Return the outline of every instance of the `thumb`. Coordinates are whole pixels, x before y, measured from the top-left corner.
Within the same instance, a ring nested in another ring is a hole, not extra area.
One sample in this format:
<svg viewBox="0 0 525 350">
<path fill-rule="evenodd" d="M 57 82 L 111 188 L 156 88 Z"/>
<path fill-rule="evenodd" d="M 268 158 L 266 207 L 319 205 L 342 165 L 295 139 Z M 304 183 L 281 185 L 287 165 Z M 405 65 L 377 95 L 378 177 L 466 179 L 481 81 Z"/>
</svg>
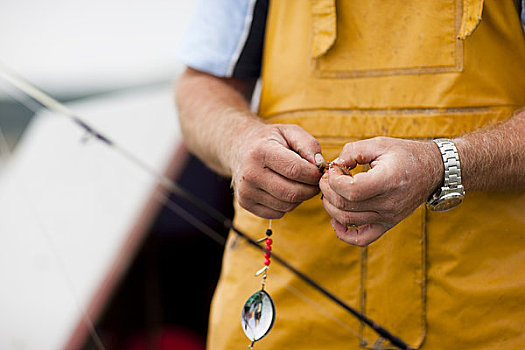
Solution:
<svg viewBox="0 0 525 350">
<path fill-rule="evenodd" d="M 324 157 L 322 155 L 321 147 L 319 141 L 302 128 L 296 125 L 281 125 L 280 128 L 281 133 L 287 143 L 289 148 L 297 153 L 309 162 L 313 164 L 318 165 L 325 163 Z"/>
</svg>

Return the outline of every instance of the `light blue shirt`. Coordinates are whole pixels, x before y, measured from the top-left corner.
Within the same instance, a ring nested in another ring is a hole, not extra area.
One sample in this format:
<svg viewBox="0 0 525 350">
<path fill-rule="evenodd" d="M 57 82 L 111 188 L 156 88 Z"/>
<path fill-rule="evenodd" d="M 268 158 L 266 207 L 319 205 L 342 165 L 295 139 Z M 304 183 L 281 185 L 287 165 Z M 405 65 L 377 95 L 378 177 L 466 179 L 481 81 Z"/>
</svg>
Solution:
<svg viewBox="0 0 525 350">
<path fill-rule="evenodd" d="M 178 56 L 180 60 L 192 68 L 222 77 L 231 77 L 247 37 L 256 0 L 200 0 L 196 8 L 195 15 L 186 32 L 178 51 Z"/>
</svg>

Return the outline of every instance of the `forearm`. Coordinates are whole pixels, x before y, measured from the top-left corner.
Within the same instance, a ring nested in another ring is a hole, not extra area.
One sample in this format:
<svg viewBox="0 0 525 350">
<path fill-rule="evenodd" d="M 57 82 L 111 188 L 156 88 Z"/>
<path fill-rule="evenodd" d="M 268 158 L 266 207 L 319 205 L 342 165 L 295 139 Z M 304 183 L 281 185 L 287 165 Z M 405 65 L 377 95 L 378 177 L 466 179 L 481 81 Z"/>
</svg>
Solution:
<svg viewBox="0 0 525 350">
<path fill-rule="evenodd" d="M 467 191 L 525 191 L 525 112 L 522 111 L 506 121 L 491 128 L 484 129 L 465 135 L 454 140 L 459 152 L 462 171 L 462 181 Z"/>
<path fill-rule="evenodd" d="M 231 176 L 232 172 L 231 165 L 234 156 L 242 137 L 246 137 L 251 131 L 262 125 L 260 119 L 250 111 L 248 100 L 253 90 L 254 81 L 243 81 L 232 79 L 223 79 L 190 69 L 187 69 L 180 79 L 176 88 L 176 99 L 181 127 L 185 143 L 189 150 L 200 158 L 211 168 L 222 175 Z"/>
</svg>

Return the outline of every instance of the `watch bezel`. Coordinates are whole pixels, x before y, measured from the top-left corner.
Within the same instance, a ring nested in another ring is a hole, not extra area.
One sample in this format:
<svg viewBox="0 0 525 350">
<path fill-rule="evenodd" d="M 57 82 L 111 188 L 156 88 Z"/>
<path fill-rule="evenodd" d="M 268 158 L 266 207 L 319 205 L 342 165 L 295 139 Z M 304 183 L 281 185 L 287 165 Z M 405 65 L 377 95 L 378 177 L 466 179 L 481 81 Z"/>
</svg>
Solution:
<svg viewBox="0 0 525 350">
<path fill-rule="evenodd" d="M 452 209 L 459 205 L 463 201 L 464 195 L 458 192 L 452 192 L 442 195 L 438 195 L 437 198 L 432 198 L 428 203 L 432 210 L 440 212 L 443 211 L 447 211 Z"/>
</svg>

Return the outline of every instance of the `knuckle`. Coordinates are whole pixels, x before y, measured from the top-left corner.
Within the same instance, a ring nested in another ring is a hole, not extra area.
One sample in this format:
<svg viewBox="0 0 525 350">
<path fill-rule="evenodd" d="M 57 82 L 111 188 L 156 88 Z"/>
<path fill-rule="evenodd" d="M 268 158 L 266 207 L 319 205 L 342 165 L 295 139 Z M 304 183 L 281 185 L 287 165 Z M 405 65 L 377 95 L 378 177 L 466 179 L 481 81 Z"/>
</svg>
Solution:
<svg viewBox="0 0 525 350">
<path fill-rule="evenodd" d="M 325 177 L 323 176 L 319 182 L 319 188 L 321 192 L 323 192 L 324 195 L 328 195 L 330 188 L 330 187 Z"/>
<path fill-rule="evenodd" d="M 360 194 L 358 190 L 354 190 L 352 191 L 347 191 L 345 194 L 345 198 L 347 203 L 356 202 L 360 199 Z"/>
<path fill-rule="evenodd" d="M 343 147 L 342 151 L 346 153 L 347 152 L 348 152 L 352 149 L 353 145 L 352 143 L 346 143 Z"/>
<path fill-rule="evenodd" d="M 315 138 L 312 137 L 309 142 L 309 149 L 316 150 L 321 150 L 321 146 L 319 141 Z"/>
<path fill-rule="evenodd" d="M 348 209 L 349 206 L 348 201 L 347 201 L 343 198 L 339 196 L 334 197 L 336 198 L 328 198 L 330 202 L 331 202 L 333 206 L 341 210 Z"/>
<path fill-rule="evenodd" d="M 295 132 L 299 132 L 303 130 L 299 125 L 295 124 L 286 124 L 282 126 L 290 130 Z"/>
<path fill-rule="evenodd" d="M 378 137 L 374 137 L 373 140 L 374 141 L 380 144 L 385 144 L 389 139 L 388 137 L 382 136 L 376 136 Z"/>
<path fill-rule="evenodd" d="M 237 200 L 240 206 L 245 209 L 251 211 L 252 206 L 252 202 L 248 200 L 244 197 L 243 196 L 239 196 Z"/>
<path fill-rule="evenodd" d="M 388 185 L 387 189 L 392 191 L 403 186 L 406 181 L 406 174 L 402 172 L 393 172 L 390 176 L 389 187 Z"/>
<path fill-rule="evenodd" d="M 389 216 L 395 216 L 397 213 L 399 209 L 399 202 L 394 200 L 395 199 L 386 199 L 384 203 L 384 209 L 383 211 L 384 215 Z"/>
<path fill-rule="evenodd" d="M 350 196 L 340 197 L 341 204 L 344 208 L 345 210 L 358 211 L 359 207 L 359 203 L 357 201 L 357 195 L 353 194 L 348 195 Z"/>
<path fill-rule="evenodd" d="M 342 220 L 337 220 L 340 221 L 343 225 L 347 226 L 359 224 L 354 220 L 356 219 L 352 213 L 345 211 L 341 213 L 340 218 Z"/>
<path fill-rule="evenodd" d="M 302 173 L 302 170 L 300 166 L 296 164 L 292 163 L 286 168 L 286 176 L 291 179 L 296 179 L 300 177 Z"/>
<path fill-rule="evenodd" d="M 242 183 L 241 183 L 237 186 L 236 191 L 236 195 L 241 199 L 249 198 L 250 191 L 248 186 L 246 184 Z"/>
<path fill-rule="evenodd" d="M 258 173 L 257 169 L 251 168 L 246 168 L 241 174 L 241 180 L 249 183 L 253 183 L 257 181 L 258 177 Z"/>
<path fill-rule="evenodd" d="M 264 162 L 266 158 L 266 150 L 259 144 L 254 147 L 248 150 L 248 156 L 250 160 L 257 161 L 262 161 Z"/>
<path fill-rule="evenodd" d="M 283 200 L 288 203 L 296 203 L 300 201 L 299 195 L 297 192 L 293 191 L 286 191 L 284 192 L 283 193 Z"/>
</svg>

